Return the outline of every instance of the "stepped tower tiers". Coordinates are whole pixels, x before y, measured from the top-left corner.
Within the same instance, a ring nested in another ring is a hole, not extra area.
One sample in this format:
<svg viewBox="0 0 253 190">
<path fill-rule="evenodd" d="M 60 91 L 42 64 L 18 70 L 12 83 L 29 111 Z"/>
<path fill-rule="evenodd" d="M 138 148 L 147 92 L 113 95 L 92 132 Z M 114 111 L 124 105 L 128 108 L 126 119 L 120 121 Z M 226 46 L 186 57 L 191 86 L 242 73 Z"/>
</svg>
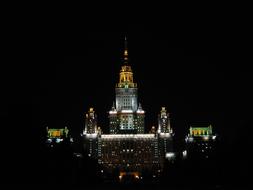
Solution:
<svg viewBox="0 0 253 190">
<path fill-rule="evenodd" d="M 97 125 L 97 114 L 96 116 L 95 112 L 93 108 L 90 108 L 88 112 L 85 116 L 85 125 L 84 134 L 96 134 L 98 130 Z"/>
<path fill-rule="evenodd" d="M 165 107 L 162 107 L 159 115 L 158 116 L 158 127 L 157 132 L 159 135 L 159 147 L 164 150 L 162 151 L 160 151 L 160 156 L 161 158 L 165 157 L 169 160 L 173 160 L 175 159 L 175 155 L 173 149 L 173 135 L 174 137 L 173 131 L 170 124 L 170 116 Z"/>
<path fill-rule="evenodd" d="M 109 112 L 110 126 L 110 134 L 131 133 L 136 133 L 137 134 L 144 133 L 144 119 L 145 113 L 140 104 L 138 104 L 137 83 L 134 82 L 132 69 L 129 63 L 127 43 L 127 39 L 125 37 L 124 59 L 124 63 L 120 70 L 119 77 L 119 81 L 116 85 L 115 91 L 116 95 L 116 107 L 114 102 L 112 108 Z"/>
<path fill-rule="evenodd" d="M 170 125 L 170 121 L 169 112 L 168 114 L 165 107 L 162 107 L 162 108 L 159 115 L 158 116 L 158 133 L 173 133 L 172 129 Z"/>
<path fill-rule="evenodd" d="M 87 152 L 88 156 L 95 158 L 97 158 L 98 150 L 98 141 L 97 143 L 99 132 L 100 134 L 100 129 L 97 125 L 97 116 L 93 108 L 90 108 L 88 112 L 85 116 L 85 127 L 83 132 L 85 143 L 84 142 L 84 147 Z"/>
<path fill-rule="evenodd" d="M 102 168 L 101 175 L 106 178 L 113 178 L 118 175 L 120 181 L 126 175 L 133 175 L 137 178 L 144 176 L 148 173 L 152 176 L 158 177 L 163 170 L 166 159 L 170 160 L 174 160 L 175 156 L 172 145 L 173 135 L 170 123 L 169 113 L 167 113 L 166 109 L 163 107 L 158 118 L 158 127 L 153 126 L 149 133 L 144 131 L 144 122 L 145 112 L 138 100 L 137 90 L 138 92 L 137 84 L 134 82 L 132 69 L 129 63 L 127 41 L 125 37 L 125 45 L 123 57 L 123 62 L 119 74 L 119 80 L 115 88 L 115 100 L 109 113 L 109 124 L 110 134 L 104 134 L 101 129 L 97 126 L 97 119 L 94 110 L 91 108 L 86 116 L 85 128 L 83 133 L 84 139 L 84 146 L 88 155 L 96 159 Z"/>
</svg>

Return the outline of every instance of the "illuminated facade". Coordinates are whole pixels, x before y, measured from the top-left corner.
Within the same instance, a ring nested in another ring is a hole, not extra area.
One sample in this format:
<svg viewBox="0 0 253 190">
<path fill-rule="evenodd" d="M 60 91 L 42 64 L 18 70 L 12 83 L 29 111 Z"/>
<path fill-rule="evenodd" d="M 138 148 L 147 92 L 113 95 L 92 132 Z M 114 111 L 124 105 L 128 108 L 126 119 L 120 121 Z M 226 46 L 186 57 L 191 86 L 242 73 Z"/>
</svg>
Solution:
<svg viewBox="0 0 253 190">
<path fill-rule="evenodd" d="M 95 158 L 102 167 L 101 172 L 108 176 L 114 173 L 121 179 L 123 175 L 131 173 L 137 178 L 142 177 L 147 170 L 155 176 L 157 176 L 162 171 L 166 155 L 173 153 L 172 141 L 173 137 L 173 132 L 170 123 L 169 115 L 164 106 L 158 118 L 158 126 L 157 128 L 153 126 L 149 133 L 145 133 L 145 122 L 144 124 L 145 112 L 139 102 L 138 104 L 137 83 L 134 82 L 132 69 L 128 61 L 128 55 L 127 42 L 125 38 L 124 63 L 119 74 L 119 81 L 116 85 L 115 89 L 116 101 L 109 112 L 109 128 L 110 134 L 103 134 L 101 130 L 97 125 L 96 115 L 92 107 L 86 115 L 85 127 L 83 133 L 85 144 L 85 148 L 89 156 Z"/>
<path fill-rule="evenodd" d="M 99 127 L 97 125 L 97 116 L 93 108 L 90 108 L 88 112 L 85 117 L 85 127 L 84 134 L 86 134 L 86 138 L 83 140 L 85 140 L 84 144 L 86 151 L 87 149 L 88 155 L 94 158 L 97 158 L 98 154 L 98 131 Z"/>
<path fill-rule="evenodd" d="M 186 138 L 185 141 L 186 139 L 187 150 L 188 156 L 196 156 L 199 158 L 209 158 L 212 154 L 215 148 L 216 139 L 216 135 L 214 135 L 212 127 L 212 125 L 210 125 L 206 127 L 194 127 L 190 126 L 189 133 Z"/>
<path fill-rule="evenodd" d="M 54 128 L 50 128 L 50 130 L 47 126 L 46 128 L 47 134 L 47 138 L 46 143 L 51 144 L 49 145 L 53 146 L 53 144 L 57 144 L 60 143 L 65 140 L 70 140 L 70 142 L 73 142 L 73 139 L 70 137 L 69 130 L 67 127 L 59 129 Z"/>
<path fill-rule="evenodd" d="M 173 149 L 172 144 L 173 146 L 172 140 L 173 140 L 171 135 L 173 135 L 173 131 L 170 125 L 170 121 L 169 112 L 168 114 L 165 107 L 162 107 L 162 108 L 159 115 L 158 116 L 158 130 L 157 130 L 159 137 L 159 148 L 164 151 L 160 151 L 160 157 L 163 158 L 165 157 L 166 158 L 171 160 L 174 159 L 174 152 L 172 152 Z"/>
<path fill-rule="evenodd" d="M 126 172 L 137 172 L 140 174 L 144 171 L 151 171 L 156 173 L 161 168 L 161 164 L 159 160 L 158 140 L 156 134 L 114 134 L 110 135 L 102 135 L 99 139 L 99 148 L 98 161 L 103 167 L 105 172 L 109 175 L 115 171 Z"/>
<path fill-rule="evenodd" d="M 137 83 L 134 83 L 133 77 L 133 73 L 131 67 L 128 63 L 128 56 L 127 41 L 125 40 L 124 60 L 124 64 L 121 68 L 119 76 L 119 83 L 116 84 L 115 92 L 116 94 L 116 107 L 114 102 L 112 108 L 109 112 L 110 126 L 110 134 L 118 134 L 127 133 L 125 134 L 133 133 L 144 134 L 144 121 L 145 113 L 140 104 L 138 106 L 137 93 Z"/>
</svg>

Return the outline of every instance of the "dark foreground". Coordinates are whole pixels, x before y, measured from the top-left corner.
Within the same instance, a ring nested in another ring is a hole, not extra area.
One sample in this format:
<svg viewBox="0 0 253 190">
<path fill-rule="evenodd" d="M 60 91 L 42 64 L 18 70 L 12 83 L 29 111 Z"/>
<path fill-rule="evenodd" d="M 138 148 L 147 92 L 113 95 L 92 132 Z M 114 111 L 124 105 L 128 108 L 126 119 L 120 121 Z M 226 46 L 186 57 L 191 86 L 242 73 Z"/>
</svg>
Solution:
<svg viewBox="0 0 253 190">
<path fill-rule="evenodd" d="M 129 181 L 120 184 L 117 180 L 112 181 L 102 179 L 102 177 L 98 175 L 99 167 L 96 161 L 84 156 L 80 157 L 74 154 L 79 148 L 64 145 L 52 149 L 41 146 L 41 148 L 36 151 L 27 153 L 19 156 L 25 159 L 13 160 L 13 165 L 17 169 L 12 172 L 9 170 L 5 170 L 8 172 L 2 172 L 11 180 L 2 182 L 9 185 L 9 186 L 24 187 L 35 189 L 101 189 L 120 190 L 118 189 L 133 190 L 137 189 L 140 190 L 157 189 L 163 190 L 172 189 L 193 190 L 203 189 L 207 190 L 212 189 L 218 190 L 225 189 L 252 189 L 252 182 L 249 177 L 249 168 L 245 167 L 238 167 L 238 157 L 232 157 L 229 151 L 224 151 L 225 149 L 218 150 L 216 156 L 207 160 L 197 159 L 176 160 L 173 164 L 168 162 L 165 165 L 164 171 L 161 177 L 155 180 L 145 179 L 133 182 Z M 247 162 L 245 162 L 244 166 L 248 166 Z M 79 153 L 83 156 L 82 152 Z"/>
</svg>

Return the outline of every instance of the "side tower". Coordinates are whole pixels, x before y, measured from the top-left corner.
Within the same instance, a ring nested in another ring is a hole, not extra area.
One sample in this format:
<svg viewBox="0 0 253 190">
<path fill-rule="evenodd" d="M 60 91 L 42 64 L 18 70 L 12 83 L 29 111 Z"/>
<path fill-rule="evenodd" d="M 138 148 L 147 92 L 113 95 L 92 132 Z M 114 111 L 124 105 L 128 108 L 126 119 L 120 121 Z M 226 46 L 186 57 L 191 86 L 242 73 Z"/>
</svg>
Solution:
<svg viewBox="0 0 253 190">
<path fill-rule="evenodd" d="M 97 133 L 97 114 L 96 116 L 95 112 L 93 108 L 90 108 L 88 112 L 85 116 L 85 123 L 84 134 L 93 134 Z"/>
<path fill-rule="evenodd" d="M 168 114 L 165 107 L 162 107 L 162 108 L 159 115 L 158 116 L 158 133 L 172 133 L 172 129 L 170 124 L 170 120 L 169 113 Z"/>
<path fill-rule="evenodd" d="M 110 134 L 139 134 L 144 133 L 144 115 L 145 113 L 140 104 L 138 105 L 137 85 L 133 79 L 133 73 L 128 61 L 128 54 L 127 41 L 125 37 L 124 61 L 124 65 L 121 68 L 119 75 L 119 81 L 116 85 L 115 91 L 116 95 L 116 104 L 117 105 L 113 104 L 112 108 L 109 112 L 110 126 Z"/>
<path fill-rule="evenodd" d="M 85 147 L 84 147 L 89 157 L 97 158 L 98 152 L 98 135 L 99 131 L 97 125 L 97 116 L 93 108 L 90 108 L 88 112 L 85 117 L 85 127 L 83 132 L 84 138 L 85 144 L 84 142 Z"/>
<path fill-rule="evenodd" d="M 159 139 L 160 154 L 161 158 L 166 158 L 170 160 L 172 160 L 176 157 L 175 156 L 173 149 L 173 131 L 170 124 L 170 117 L 168 112 L 167 114 L 167 111 L 165 107 L 162 107 L 162 108 L 159 115 L 158 116 L 158 129 L 157 131 Z"/>
</svg>

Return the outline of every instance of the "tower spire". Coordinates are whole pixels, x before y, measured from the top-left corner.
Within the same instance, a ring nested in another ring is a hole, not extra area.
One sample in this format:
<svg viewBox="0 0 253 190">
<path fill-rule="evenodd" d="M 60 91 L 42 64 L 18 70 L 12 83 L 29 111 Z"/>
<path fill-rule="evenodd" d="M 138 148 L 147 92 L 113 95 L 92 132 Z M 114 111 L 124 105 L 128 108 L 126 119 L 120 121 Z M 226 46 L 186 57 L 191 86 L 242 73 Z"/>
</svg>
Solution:
<svg viewBox="0 0 253 190">
<path fill-rule="evenodd" d="M 127 38 L 125 35 L 124 48 L 124 64 L 127 65 L 128 63 L 128 51 L 127 42 Z"/>
</svg>

